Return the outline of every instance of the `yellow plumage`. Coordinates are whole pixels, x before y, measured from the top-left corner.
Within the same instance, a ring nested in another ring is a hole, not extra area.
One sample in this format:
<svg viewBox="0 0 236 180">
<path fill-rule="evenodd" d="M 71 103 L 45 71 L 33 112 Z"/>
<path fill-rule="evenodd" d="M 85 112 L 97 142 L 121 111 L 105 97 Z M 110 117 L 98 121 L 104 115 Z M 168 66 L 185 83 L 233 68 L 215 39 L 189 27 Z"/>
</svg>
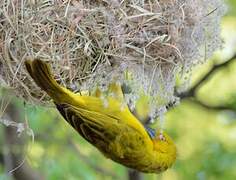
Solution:
<svg viewBox="0 0 236 180">
<path fill-rule="evenodd" d="M 164 138 L 160 138 L 160 133 L 156 132 L 155 137 L 150 136 L 144 127 L 140 122 L 130 111 L 127 105 L 123 105 L 123 94 L 120 86 L 113 83 L 110 85 L 109 90 L 114 94 L 106 99 L 107 103 L 107 106 L 104 105 L 104 100 L 100 97 L 101 93 L 98 88 L 92 96 L 76 94 L 58 84 L 54 79 L 51 73 L 49 66 L 44 62 L 38 59 L 33 60 L 27 60 L 25 63 L 27 70 L 37 85 L 49 95 L 53 100 L 57 108 L 64 118 L 80 135 L 97 148 L 107 157 L 128 167 L 136 169 L 143 172 L 149 172 L 158 173 L 167 169 L 172 165 L 176 158 L 176 148 L 172 140 L 167 134 L 163 133 Z"/>
</svg>

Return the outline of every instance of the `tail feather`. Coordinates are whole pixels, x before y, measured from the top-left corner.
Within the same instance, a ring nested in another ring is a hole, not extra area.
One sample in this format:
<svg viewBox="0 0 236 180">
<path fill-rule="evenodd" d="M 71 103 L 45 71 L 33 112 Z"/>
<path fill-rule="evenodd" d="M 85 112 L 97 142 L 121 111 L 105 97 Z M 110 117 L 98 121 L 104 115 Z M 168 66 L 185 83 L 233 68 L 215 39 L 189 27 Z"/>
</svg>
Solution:
<svg viewBox="0 0 236 180">
<path fill-rule="evenodd" d="M 26 60 L 25 63 L 26 68 L 30 75 L 34 80 L 36 84 L 50 96 L 55 100 L 58 100 L 58 97 L 61 97 L 61 94 L 65 93 L 64 90 L 64 88 L 57 83 L 53 77 L 51 73 L 50 68 L 47 63 L 41 60 L 37 59 L 33 60 Z"/>
</svg>

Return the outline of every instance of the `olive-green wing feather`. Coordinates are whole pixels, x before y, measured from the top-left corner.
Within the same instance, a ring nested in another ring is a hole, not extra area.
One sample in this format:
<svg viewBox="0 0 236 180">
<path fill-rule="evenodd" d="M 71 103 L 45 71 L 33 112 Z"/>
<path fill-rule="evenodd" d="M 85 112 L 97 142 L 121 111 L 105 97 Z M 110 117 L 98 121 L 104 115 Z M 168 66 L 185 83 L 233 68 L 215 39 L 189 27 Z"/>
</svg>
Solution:
<svg viewBox="0 0 236 180">
<path fill-rule="evenodd" d="M 119 132 L 118 120 L 100 113 L 91 111 L 73 106 L 69 104 L 56 104 L 57 108 L 64 118 L 73 128 L 79 132 L 81 136 L 91 143 L 94 144 L 98 143 L 98 141 L 104 141 L 102 142 L 111 141 L 114 137 L 115 139 L 115 134 Z"/>
<path fill-rule="evenodd" d="M 138 157 L 143 156 L 146 148 L 148 148 L 149 143 L 146 136 L 142 136 L 144 134 L 133 127 L 122 123 L 125 121 L 121 121 L 115 117 L 107 115 L 92 111 L 90 111 L 67 104 L 56 104 L 57 108 L 64 118 L 73 128 L 79 132 L 82 137 L 102 151 L 105 155 L 109 154 L 110 155 L 115 154 L 121 157 L 121 158 L 129 154 Z"/>
</svg>

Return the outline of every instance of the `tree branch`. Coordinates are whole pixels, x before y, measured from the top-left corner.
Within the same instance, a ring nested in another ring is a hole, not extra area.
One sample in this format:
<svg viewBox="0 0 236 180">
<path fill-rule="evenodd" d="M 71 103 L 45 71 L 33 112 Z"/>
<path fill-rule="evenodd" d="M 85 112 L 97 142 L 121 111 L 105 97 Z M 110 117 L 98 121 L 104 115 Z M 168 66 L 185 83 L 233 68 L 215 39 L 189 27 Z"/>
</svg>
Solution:
<svg viewBox="0 0 236 180">
<path fill-rule="evenodd" d="M 132 169 L 128 169 L 127 167 L 128 176 L 128 180 L 143 180 L 142 174 L 138 171 Z"/>
<path fill-rule="evenodd" d="M 21 180 L 31 179 L 34 180 L 42 180 L 44 179 L 43 175 L 39 173 L 36 169 L 32 168 L 28 162 L 24 160 L 23 151 L 25 143 L 24 144 L 25 138 L 23 137 L 19 138 L 15 128 L 8 126 L 10 127 L 4 127 L 3 137 L 4 139 L 4 145 L 3 149 L 6 151 L 3 151 L 3 162 L 5 166 L 6 174 L 7 172 L 8 176 L 14 177 L 14 179 Z M 7 108 L 6 112 L 11 121 L 15 121 L 19 122 L 20 116 L 20 110 L 12 103 L 10 103 Z M 13 171 L 12 170 L 17 167 L 18 168 Z"/>
<path fill-rule="evenodd" d="M 205 83 L 206 83 L 207 79 L 208 81 L 209 79 L 215 72 L 224 67 L 228 65 L 233 61 L 236 59 L 236 52 L 231 58 L 224 62 L 225 63 L 217 64 L 213 65 L 209 72 L 202 77 L 196 84 L 187 91 L 179 94 L 177 96 L 181 98 L 182 99 L 192 97 L 196 96 L 195 95 L 197 90 Z"/>
<path fill-rule="evenodd" d="M 210 110 L 221 111 L 227 110 L 232 111 L 236 111 L 236 109 L 228 105 L 211 105 L 204 102 L 200 100 L 195 97 L 190 97 L 192 98 L 188 97 L 190 98 L 186 98 L 197 104 L 205 108 Z"/>
</svg>

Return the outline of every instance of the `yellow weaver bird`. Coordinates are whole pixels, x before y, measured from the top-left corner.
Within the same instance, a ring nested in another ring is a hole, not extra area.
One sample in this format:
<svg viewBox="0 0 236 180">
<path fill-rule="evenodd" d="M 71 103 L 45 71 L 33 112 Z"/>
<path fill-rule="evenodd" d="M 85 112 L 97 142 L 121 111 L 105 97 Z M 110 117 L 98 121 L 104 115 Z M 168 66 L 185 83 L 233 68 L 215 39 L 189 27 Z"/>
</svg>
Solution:
<svg viewBox="0 0 236 180">
<path fill-rule="evenodd" d="M 113 96 L 107 98 L 107 106 L 104 106 L 104 102 L 98 89 L 93 96 L 76 94 L 57 83 L 53 77 L 49 65 L 45 62 L 38 59 L 25 61 L 26 68 L 30 75 L 38 86 L 48 94 L 53 100 L 58 110 L 64 118 L 81 136 L 98 149 L 107 157 L 119 163 L 142 172 L 151 173 L 159 173 L 169 168 L 174 162 L 176 158 L 176 148 L 174 143 L 170 137 L 165 133 L 155 132 L 155 131 L 144 127 L 144 126 L 130 111 L 127 105 L 123 105 L 123 93 L 120 86 L 114 83 L 110 85 L 109 89 L 113 92 Z"/>
</svg>

